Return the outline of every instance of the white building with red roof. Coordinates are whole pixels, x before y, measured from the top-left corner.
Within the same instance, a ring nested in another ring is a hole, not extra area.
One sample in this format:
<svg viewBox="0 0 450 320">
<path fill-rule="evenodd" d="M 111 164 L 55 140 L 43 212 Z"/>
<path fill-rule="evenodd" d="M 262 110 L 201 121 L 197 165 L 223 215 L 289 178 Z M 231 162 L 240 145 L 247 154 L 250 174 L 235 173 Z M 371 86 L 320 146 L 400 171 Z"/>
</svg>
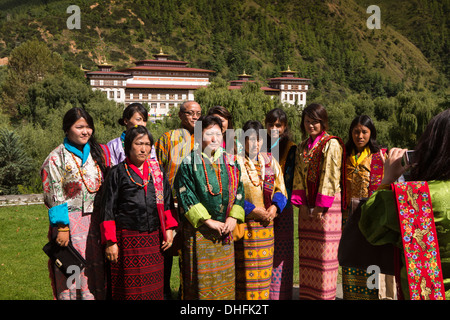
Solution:
<svg viewBox="0 0 450 320">
<path fill-rule="evenodd" d="M 295 77 L 296 71 L 292 71 L 288 66 L 288 70 L 281 72 L 281 77 L 272 78 L 268 79 L 268 86 L 261 86 L 260 89 L 262 90 L 268 95 L 279 98 L 282 103 L 287 103 L 293 105 L 305 106 L 306 102 L 306 94 L 308 90 L 310 79 Z M 254 80 L 250 80 L 251 75 L 247 75 L 244 70 L 244 73 L 238 76 L 238 80 L 231 80 L 228 87 L 230 90 L 241 89 L 245 82 L 255 82 Z"/>
<path fill-rule="evenodd" d="M 204 69 L 187 67 L 188 62 L 168 59 L 168 55 L 161 52 L 154 55 L 155 59 L 135 61 L 135 66 L 113 71 L 113 66 L 105 63 L 99 64 L 97 72 L 85 70 L 86 76 L 93 90 L 100 90 L 106 93 L 108 99 L 127 105 L 136 102 L 148 104 L 150 120 L 159 119 L 168 114 L 171 107 L 177 107 L 185 100 L 194 100 L 194 94 L 197 89 L 208 86 L 210 82 L 210 75 L 216 71 Z M 306 105 L 306 94 L 308 90 L 310 79 L 295 77 L 296 71 L 291 71 L 289 67 L 287 71 L 282 71 L 280 77 L 268 79 L 268 85 L 260 88 L 268 95 L 279 98 L 281 102 L 302 106 Z M 235 80 L 229 81 L 229 90 L 239 89 L 247 82 L 256 82 L 250 79 L 252 75 L 248 75 L 244 72 Z"/>
<path fill-rule="evenodd" d="M 113 100 L 119 103 L 125 103 L 126 92 L 127 80 L 133 76 L 131 74 L 122 72 L 112 71 L 113 66 L 105 63 L 98 65 L 98 71 L 92 71 L 84 70 L 86 75 L 93 90 L 100 90 L 106 93 L 108 99 Z"/>
<path fill-rule="evenodd" d="M 136 102 L 149 104 L 149 114 L 151 120 L 163 117 L 168 114 L 171 107 L 176 107 L 186 100 L 194 100 L 194 91 L 200 88 L 210 85 L 210 75 L 215 71 L 203 69 L 187 67 L 188 62 L 168 59 L 168 55 L 163 53 L 161 49 L 159 54 L 154 55 L 155 59 L 135 61 L 135 66 L 115 71 L 112 71 L 112 66 L 103 64 L 99 65 L 99 71 L 94 71 L 86 72 L 86 76 L 89 80 L 91 85 L 94 90 L 100 90 L 106 92 L 108 98 L 126 105 Z"/>
</svg>

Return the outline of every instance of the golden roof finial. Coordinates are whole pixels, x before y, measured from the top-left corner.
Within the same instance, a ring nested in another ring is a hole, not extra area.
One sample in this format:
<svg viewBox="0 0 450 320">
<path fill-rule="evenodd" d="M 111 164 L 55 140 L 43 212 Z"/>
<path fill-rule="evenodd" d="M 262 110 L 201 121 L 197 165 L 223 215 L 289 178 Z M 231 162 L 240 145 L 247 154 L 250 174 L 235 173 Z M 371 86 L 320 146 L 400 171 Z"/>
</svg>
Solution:
<svg viewBox="0 0 450 320">
<path fill-rule="evenodd" d="M 242 74 L 238 75 L 241 77 L 252 77 L 250 75 L 246 74 L 246 73 L 245 69 L 244 69 Z"/>
<path fill-rule="evenodd" d="M 287 70 L 283 71 L 280 72 L 285 73 L 297 73 L 297 71 L 295 71 L 291 70 L 289 65 L 288 64 Z"/>
</svg>

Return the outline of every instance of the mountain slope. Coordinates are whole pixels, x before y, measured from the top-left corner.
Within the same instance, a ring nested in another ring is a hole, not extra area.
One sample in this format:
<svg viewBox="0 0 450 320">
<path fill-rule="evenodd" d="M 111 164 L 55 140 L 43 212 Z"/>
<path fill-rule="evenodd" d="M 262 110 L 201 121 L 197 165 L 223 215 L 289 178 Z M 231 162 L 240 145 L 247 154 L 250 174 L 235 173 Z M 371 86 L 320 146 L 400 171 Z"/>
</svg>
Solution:
<svg viewBox="0 0 450 320">
<path fill-rule="evenodd" d="M 0 33 L 0 58 L 8 56 L 12 49 L 24 41 L 34 37 L 46 42 L 52 50 L 60 53 L 63 58 L 87 69 L 96 69 L 96 64 L 106 61 L 118 68 L 132 65 L 135 60 L 152 58 L 161 48 L 175 59 L 189 61 L 191 66 L 201 67 L 216 70 L 216 76 L 229 80 L 234 79 L 244 71 L 262 81 L 277 74 L 288 67 L 299 72 L 299 76 L 312 79 L 313 87 L 319 92 L 367 92 L 377 96 L 392 96 L 404 88 L 439 88 L 446 84 L 444 63 L 424 54 L 412 41 L 419 43 L 420 33 L 416 30 L 412 30 L 416 23 L 429 22 L 429 17 L 416 16 L 414 25 L 406 21 L 397 24 L 383 23 L 380 30 L 369 30 L 366 25 L 367 15 L 365 1 L 357 0 L 317 2 L 312 0 L 294 1 L 246 0 L 242 1 L 226 0 L 167 0 L 107 1 L 84 0 L 77 3 L 81 10 L 81 30 L 68 30 L 66 20 L 70 15 L 65 11 L 74 1 L 19 1 L 1 0 L 0 5 L 1 12 Z M 388 16 L 384 8 L 394 1 L 382 1 L 382 19 Z M 435 43 L 439 50 L 445 48 L 447 42 Z M 422 4 L 436 2 L 419 0 Z"/>
</svg>

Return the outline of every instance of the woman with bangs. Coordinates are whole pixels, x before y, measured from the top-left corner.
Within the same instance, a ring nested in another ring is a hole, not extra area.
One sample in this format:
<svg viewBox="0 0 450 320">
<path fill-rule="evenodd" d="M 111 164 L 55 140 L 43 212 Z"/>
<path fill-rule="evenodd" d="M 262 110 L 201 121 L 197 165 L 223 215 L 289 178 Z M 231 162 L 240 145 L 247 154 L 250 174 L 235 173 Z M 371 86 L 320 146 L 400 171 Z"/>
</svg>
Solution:
<svg viewBox="0 0 450 320">
<path fill-rule="evenodd" d="M 125 159 L 117 165 L 113 167 L 107 177 L 102 202 L 102 212 L 103 220 L 101 224 L 102 242 L 105 246 L 105 257 L 110 262 L 109 266 L 111 271 L 111 294 L 113 300 L 163 300 L 163 270 L 164 258 L 162 253 L 172 247 L 173 237 L 173 230 L 178 224 L 172 215 L 171 208 L 172 196 L 171 189 L 167 176 L 156 159 L 149 159 L 149 155 L 153 145 L 153 138 L 148 129 L 143 126 L 136 125 L 126 131 L 124 143 Z"/>
<path fill-rule="evenodd" d="M 272 275 L 274 251 L 274 222 L 283 211 L 287 202 L 287 194 L 281 168 L 278 162 L 271 154 L 261 151 L 265 137 L 265 130 L 260 122 L 249 120 L 243 126 L 245 141 L 245 157 L 238 157 L 238 161 L 242 170 L 242 176 L 245 192 L 245 223 L 238 226 L 240 232 L 235 234 L 236 268 L 236 298 L 240 300 L 269 300 Z"/>
</svg>

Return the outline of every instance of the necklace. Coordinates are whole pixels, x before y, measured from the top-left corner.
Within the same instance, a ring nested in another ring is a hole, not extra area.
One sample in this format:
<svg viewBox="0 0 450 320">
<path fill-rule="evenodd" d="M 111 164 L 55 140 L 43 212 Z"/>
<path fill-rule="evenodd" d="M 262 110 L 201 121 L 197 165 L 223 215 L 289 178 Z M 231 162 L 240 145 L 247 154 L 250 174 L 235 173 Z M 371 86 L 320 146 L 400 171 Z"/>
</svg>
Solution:
<svg viewBox="0 0 450 320">
<path fill-rule="evenodd" d="M 262 185 L 262 180 L 259 175 L 260 174 L 256 174 L 258 175 L 258 183 L 255 183 L 252 178 L 250 174 L 250 171 L 251 169 L 248 163 L 244 160 L 244 165 L 247 171 L 247 173 L 252 184 L 256 187 L 258 187 Z M 249 161 L 251 161 L 250 159 Z"/>
<path fill-rule="evenodd" d="M 205 174 L 207 186 L 209 193 L 214 196 L 218 195 L 222 193 L 222 183 L 221 176 L 220 165 L 219 163 L 218 170 L 218 178 L 219 186 L 220 188 L 219 193 L 214 193 L 212 192 L 212 188 L 209 182 L 209 178 L 207 172 L 205 162 L 202 155 L 202 157 L 201 158 Z"/>
<path fill-rule="evenodd" d="M 148 177 L 147 179 L 143 179 L 144 184 L 137 183 L 132 177 L 129 171 L 128 166 L 126 163 L 124 163 L 126 171 L 128 175 L 128 176 L 133 183 L 140 187 L 146 187 L 150 180 L 151 172 L 150 168 L 149 167 L 148 173 Z"/>
<path fill-rule="evenodd" d="M 84 178 L 84 176 L 79 164 L 78 163 L 73 153 L 71 153 L 72 157 L 75 162 L 80 174 L 80 176 L 88 192 L 93 193 L 97 192 L 100 188 L 101 186 L 101 182 L 102 174 L 99 166 L 95 160 L 94 161 L 97 169 L 98 175 L 97 180 L 97 188 L 94 190 L 90 189 Z"/>
</svg>

